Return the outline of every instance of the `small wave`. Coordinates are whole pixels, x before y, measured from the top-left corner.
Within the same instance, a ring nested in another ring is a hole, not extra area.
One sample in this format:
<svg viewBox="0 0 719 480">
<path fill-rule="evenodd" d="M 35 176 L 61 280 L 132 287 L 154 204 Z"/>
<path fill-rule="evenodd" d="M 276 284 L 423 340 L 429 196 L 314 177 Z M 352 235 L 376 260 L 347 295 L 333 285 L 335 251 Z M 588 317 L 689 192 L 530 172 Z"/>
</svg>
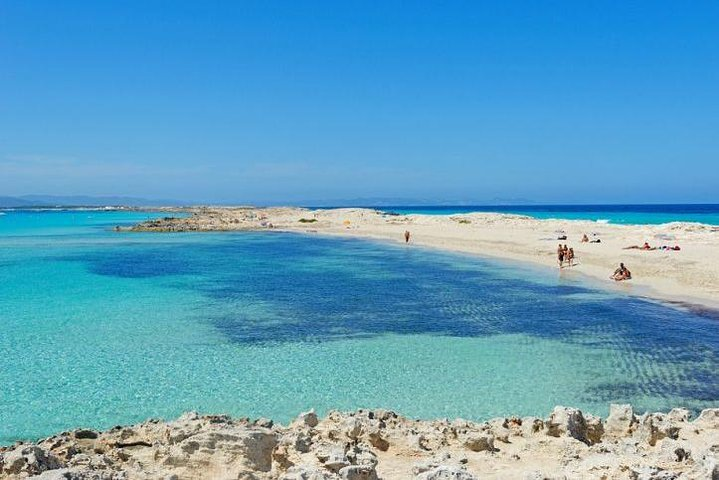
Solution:
<svg viewBox="0 0 719 480">
<path fill-rule="evenodd" d="M 597 218 L 596 223 L 604 224 L 608 224 L 610 223 L 610 219 L 598 219 Z"/>
</svg>

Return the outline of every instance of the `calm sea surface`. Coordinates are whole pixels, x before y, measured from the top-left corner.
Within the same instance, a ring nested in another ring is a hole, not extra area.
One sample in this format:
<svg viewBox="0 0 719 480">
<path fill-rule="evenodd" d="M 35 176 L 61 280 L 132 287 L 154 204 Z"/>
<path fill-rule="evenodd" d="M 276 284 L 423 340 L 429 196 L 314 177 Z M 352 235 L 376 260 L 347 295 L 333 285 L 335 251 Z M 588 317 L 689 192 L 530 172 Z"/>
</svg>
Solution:
<svg viewBox="0 0 719 480">
<path fill-rule="evenodd" d="M 660 224 L 672 222 L 695 222 L 713 225 L 719 225 L 719 204 L 700 204 L 688 205 L 541 205 L 519 206 L 434 206 L 400 207 L 388 206 L 379 208 L 383 210 L 403 214 L 415 214 L 446 215 L 477 212 L 496 212 L 526 215 L 542 219 L 552 218 L 599 221 L 605 223 L 630 224 Z"/>
<path fill-rule="evenodd" d="M 151 234 L 115 233 L 111 227 L 150 218 L 150 213 L 86 212 L 4 212 L 0 225 L 0 444 L 82 426 L 101 428 L 156 417 L 172 418 L 189 409 L 286 421 L 304 409 L 390 408 L 414 417 L 457 417 L 480 419 L 501 415 L 545 415 L 557 404 L 577 406 L 592 413 L 606 414 L 609 402 L 631 402 L 640 410 L 684 406 L 695 409 L 719 404 L 719 320 L 622 295 L 598 291 L 572 275 L 410 247 L 280 233 L 190 234 Z"/>
</svg>

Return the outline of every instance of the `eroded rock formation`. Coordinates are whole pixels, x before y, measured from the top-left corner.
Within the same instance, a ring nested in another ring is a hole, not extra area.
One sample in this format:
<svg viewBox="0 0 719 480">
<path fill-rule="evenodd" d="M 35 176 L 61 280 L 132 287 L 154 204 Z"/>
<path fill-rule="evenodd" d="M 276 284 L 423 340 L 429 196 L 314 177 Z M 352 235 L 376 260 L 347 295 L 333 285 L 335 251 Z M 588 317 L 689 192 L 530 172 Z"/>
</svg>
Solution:
<svg viewBox="0 0 719 480">
<path fill-rule="evenodd" d="M 233 419 L 226 416 L 203 416 L 190 412 L 171 422 L 151 420 L 141 424 L 98 432 L 85 429 L 62 433 L 33 444 L 22 444 L 0 448 L 0 478 L 36 478 L 44 480 L 196 479 L 369 480 L 382 479 L 465 480 L 495 478 L 520 479 L 719 479 L 719 409 L 704 410 L 694 421 L 687 410 L 675 409 L 666 414 L 655 413 L 636 416 L 629 405 L 612 405 L 610 415 L 605 421 L 572 408 L 556 407 L 546 420 L 532 417 L 495 419 L 481 424 L 460 419 L 424 421 L 406 419 L 390 411 L 331 412 L 322 420 L 312 411 L 299 415 L 289 426 L 276 425 L 270 420 Z"/>
</svg>

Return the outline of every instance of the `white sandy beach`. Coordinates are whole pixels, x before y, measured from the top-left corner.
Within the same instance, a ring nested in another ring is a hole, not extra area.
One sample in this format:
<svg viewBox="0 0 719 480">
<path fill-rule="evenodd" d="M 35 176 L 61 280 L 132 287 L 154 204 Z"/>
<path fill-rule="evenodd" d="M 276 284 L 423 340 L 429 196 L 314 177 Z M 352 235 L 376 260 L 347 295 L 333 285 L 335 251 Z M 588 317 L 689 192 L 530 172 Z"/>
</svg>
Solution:
<svg viewBox="0 0 719 480">
<path fill-rule="evenodd" d="M 374 210 L 354 208 L 318 210 L 284 207 L 271 208 L 192 208 L 193 215 L 188 218 L 145 223 L 138 227 L 143 230 L 195 231 L 265 229 L 376 239 L 402 244 L 405 230 L 412 232 L 410 244 L 509 260 L 553 268 L 560 275 L 568 277 L 586 275 L 594 279 L 596 284 L 611 290 L 663 300 L 719 308 L 719 227 L 692 223 L 672 223 L 660 225 L 616 225 L 587 221 L 551 219 L 540 220 L 518 215 L 487 213 L 477 213 L 446 216 L 422 215 L 387 215 Z M 559 242 L 575 249 L 578 266 L 559 269 L 556 252 Z M 632 281 L 616 282 L 608 278 L 620 262 L 624 262 L 633 274 Z M 624 250 L 626 246 L 641 245 L 646 241 L 653 247 L 680 245 L 681 250 Z M 585 232 L 592 239 L 601 239 L 601 243 L 580 243 Z M 567 240 L 557 239 L 566 234 Z"/>
</svg>

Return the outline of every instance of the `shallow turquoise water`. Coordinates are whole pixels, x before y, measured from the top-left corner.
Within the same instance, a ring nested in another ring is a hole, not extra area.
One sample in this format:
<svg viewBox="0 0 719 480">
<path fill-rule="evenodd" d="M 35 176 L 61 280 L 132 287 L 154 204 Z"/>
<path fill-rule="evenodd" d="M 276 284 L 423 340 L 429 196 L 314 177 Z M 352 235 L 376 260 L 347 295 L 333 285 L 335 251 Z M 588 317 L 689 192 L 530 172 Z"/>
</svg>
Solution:
<svg viewBox="0 0 719 480">
<path fill-rule="evenodd" d="M 380 207 L 381 210 L 404 214 L 448 215 L 477 212 L 495 212 L 525 215 L 541 219 L 589 220 L 604 223 L 627 224 L 661 224 L 673 222 L 693 222 L 719 226 L 719 204 L 668 204 L 664 205 L 648 204 L 640 205 L 535 205 L 513 206 L 458 206 Z"/>
<path fill-rule="evenodd" d="M 523 268 L 469 257 L 370 242 L 274 233 L 212 234 L 137 234 L 112 232 L 112 226 L 143 220 L 151 214 L 120 212 L 9 212 L 0 218 L 0 443 L 33 438 L 80 426 L 103 428 L 155 416 L 169 418 L 191 409 L 286 421 L 303 409 L 392 408 L 412 417 L 462 417 L 480 419 L 509 414 L 546 415 L 555 404 L 573 405 L 603 415 L 611 402 L 632 402 L 640 409 L 695 408 L 719 405 L 719 320 L 593 289 L 579 279 L 548 270 Z"/>
</svg>

